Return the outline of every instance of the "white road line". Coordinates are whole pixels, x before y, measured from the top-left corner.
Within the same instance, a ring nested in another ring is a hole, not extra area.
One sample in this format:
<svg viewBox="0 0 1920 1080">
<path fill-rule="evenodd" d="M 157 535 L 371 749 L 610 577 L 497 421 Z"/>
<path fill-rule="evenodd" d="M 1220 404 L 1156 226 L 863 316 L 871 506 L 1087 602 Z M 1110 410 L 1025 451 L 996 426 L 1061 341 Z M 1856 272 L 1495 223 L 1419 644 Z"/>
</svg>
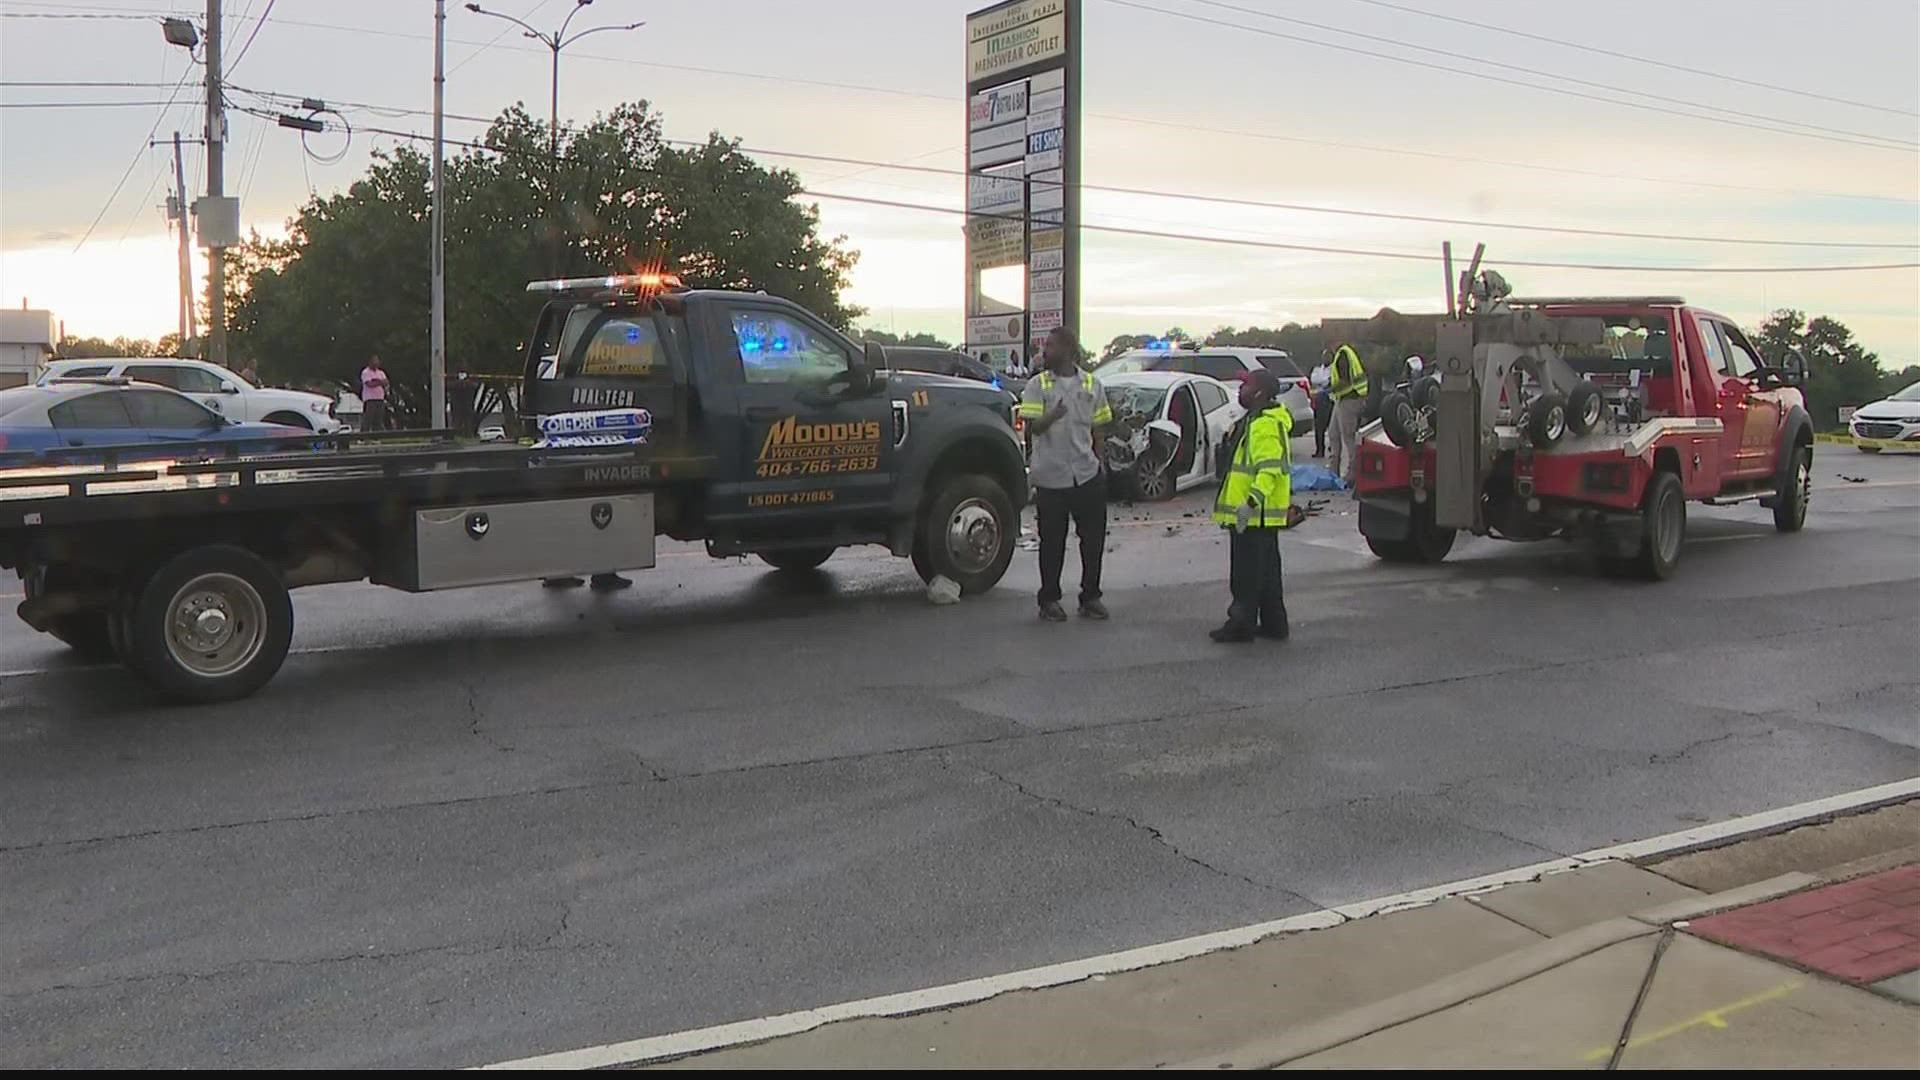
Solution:
<svg viewBox="0 0 1920 1080">
<path fill-rule="evenodd" d="M 1599 862 L 1643 858 L 1692 850 L 1920 796 L 1920 776 L 1643 840 L 1614 845 L 1514 869 L 1287 918 L 1089 958 L 918 990 L 847 1002 L 756 1019 L 480 1066 L 484 1069 L 593 1069 L 656 1061 L 799 1034 L 841 1020 L 908 1015 L 969 1004 L 1014 991 L 1046 988 L 1158 965 L 1248 945 L 1273 935 L 1325 928 L 1366 916 L 1431 904 L 1444 898 L 1484 891 Z"/>
</svg>

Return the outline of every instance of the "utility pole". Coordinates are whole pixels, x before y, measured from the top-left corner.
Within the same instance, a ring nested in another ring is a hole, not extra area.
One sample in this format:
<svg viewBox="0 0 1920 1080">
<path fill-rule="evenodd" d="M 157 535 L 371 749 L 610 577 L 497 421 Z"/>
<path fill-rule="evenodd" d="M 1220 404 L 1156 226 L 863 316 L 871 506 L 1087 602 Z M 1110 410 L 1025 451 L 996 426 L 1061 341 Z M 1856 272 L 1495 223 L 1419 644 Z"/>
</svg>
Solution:
<svg viewBox="0 0 1920 1080">
<path fill-rule="evenodd" d="M 225 125 L 222 80 L 222 0 L 208 0 L 206 19 L 206 142 L 207 198 L 215 206 L 224 196 L 224 151 Z M 222 366 L 227 364 L 226 303 L 224 246 L 209 246 L 209 334 L 207 359 Z"/>
<path fill-rule="evenodd" d="M 432 428 L 441 429 L 447 426 L 446 382 L 443 164 L 444 148 L 444 60 L 445 0 L 436 0 L 433 93 L 433 144 L 431 174 L 432 197 L 431 230 L 430 403 Z"/>
<path fill-rule="evenodd" d="M 170 200 L 169 215 L 179 226 L 179 322 L 180 346 L 183 351 L 189 349 L 197 331 L 194 307 L 194 291 L 191 264 L 191 232 L 188 197 L 185 189 L 182 156 L 182 138 L 177 130 L 172 137 L 175 178 L 175 192 Z"/>
</svg>

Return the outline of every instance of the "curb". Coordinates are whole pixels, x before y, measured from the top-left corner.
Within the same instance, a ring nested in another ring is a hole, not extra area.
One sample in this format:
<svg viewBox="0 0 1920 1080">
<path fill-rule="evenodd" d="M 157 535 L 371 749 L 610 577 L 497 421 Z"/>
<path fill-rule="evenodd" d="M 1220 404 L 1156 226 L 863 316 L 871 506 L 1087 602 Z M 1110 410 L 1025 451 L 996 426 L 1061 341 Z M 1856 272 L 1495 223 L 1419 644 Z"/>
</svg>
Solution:
<svg viewBox="0 0 1920 1080">
<path fill-rule="evenodd" d="M 476 1066 L 481 1069 L 568 1069 L 621 1067 L 674 1059 L 801 1034 L 842 1020 L 904 1016 L 973 1004 L 1014 991 L 1042 989 L 1169 963 L 1244 946 L 1278 935 L 1329 927 L 1378 914 L 1425 906 L 1443 899 L 1536 880 L 1544 876 L 1610 861 L 1626 862 L 1711 848 L 1920 797 L 1920 776 L 1826 798 L 1459 881 L 1276 920 L 1088 958 L 879 997 L 844 1002 L 755 1019 Z M 1634 935 L 1657 932 L 1645 924 L 1624 917 L 1610 934 L 1632 927 Z"/>
<path fill-rule="evenodd" d="M 1780 897 L 1821 883 L 1817 876 L 1791 872 L 1769 880 L 1710 895 L 1686 899 L 1606 920 L 1538 942 L 1416 989 L 1218 1056 L 1183 1063 L 1177 1068 L 1270 1069 L 1409 1023 L 1495 992 L 1620 943 L 1665 932 L 1669 926 L 1713 913 Z"/>
</svg>

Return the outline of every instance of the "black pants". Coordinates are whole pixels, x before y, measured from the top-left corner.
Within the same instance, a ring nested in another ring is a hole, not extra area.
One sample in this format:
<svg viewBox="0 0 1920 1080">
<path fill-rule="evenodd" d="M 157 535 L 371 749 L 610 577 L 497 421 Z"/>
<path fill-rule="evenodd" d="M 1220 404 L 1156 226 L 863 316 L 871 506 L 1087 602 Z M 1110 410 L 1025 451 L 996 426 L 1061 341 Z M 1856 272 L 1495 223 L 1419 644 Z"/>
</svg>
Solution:
<svg viewBox="0 0 1920 1080">
<path fill-rule="evenodd" d="M 1313 431 L 1315 442 L 1314 457 L 1325 456 L 1325 437 L 1331 421 L 1334 404 L 1330 394 L 1322 390 L 1315 391 L 1312 398 L 1313 408 Z"/>
<path fill-rule="evenodd" d="M 386 429 L 386 403 L 382 398 L 363 402 L 363 410 L 360 431 L 381 431 Z"/>
<path fill-rule="evenodd" d="M 1228 616 L 1228 624 L 1250 631 L 1258 629 L 1274 636 L 1288 633 L 1288 620 L 1283 593 L 1279 530 L 1271 528 L 1250 528 L 1242 532 L 1230 534 L 1230 586 L 1232 598 Z"/>
<path fill-rule="evenodd" d="M 1097 475 L 1091 480 L 1072 488 L 1035 488 L 1034 494 L 1040 545 L 1039 555 L 1042 584 L 1038 596 L 1039 603 L 1059 602 L 1063 595 L 1060 582 L 1065 559 L 1067 527 L 1071 518 L 1079 539 L 1081 562 L 1081 584 L 1078 601 L 1083 604 L 1101 598 L 1101 570 L 1106 532 L 1107 493 L 1104 475 Z"/>
</svg>

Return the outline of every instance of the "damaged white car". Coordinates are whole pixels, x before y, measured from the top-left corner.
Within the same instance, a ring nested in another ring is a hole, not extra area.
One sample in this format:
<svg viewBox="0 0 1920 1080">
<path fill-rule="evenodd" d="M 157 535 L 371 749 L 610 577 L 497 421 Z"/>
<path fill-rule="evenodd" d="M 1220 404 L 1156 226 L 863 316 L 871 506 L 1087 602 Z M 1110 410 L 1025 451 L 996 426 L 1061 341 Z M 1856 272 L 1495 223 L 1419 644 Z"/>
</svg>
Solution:
<svg viewBox="0 0 1920 1080">
<path fill-rule="evenodd" d="M 1246 411 L 1237 402 L 1237 389 L 1202 375 L 1181 372 L 1137 371 L 1099 376 L 1114 412 L 1114 422 L 1106 431 L 1104 454 L 1110 483 L 1118 496 L 1144 501 L 1160 501 L 1215 480 L 1228 436 Z"/>
</svg>

